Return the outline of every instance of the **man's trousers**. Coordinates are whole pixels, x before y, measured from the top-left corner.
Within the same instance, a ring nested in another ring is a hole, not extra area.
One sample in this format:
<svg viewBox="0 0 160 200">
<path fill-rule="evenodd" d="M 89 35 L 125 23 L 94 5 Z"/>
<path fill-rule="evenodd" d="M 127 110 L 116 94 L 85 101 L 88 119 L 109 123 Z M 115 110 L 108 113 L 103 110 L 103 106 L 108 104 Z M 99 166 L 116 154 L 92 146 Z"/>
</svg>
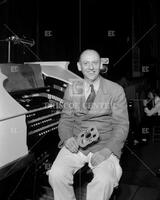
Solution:
<svg viewBox="0 0 160 200">
<path fill-rule="evenodd" d="M 51 168 L 48 173 L 49 177 L 49 182 L 53 190 L 54 194 L 54 199 L 57 200 L 76 200 L 73 187 L 73 176 L 79 169 L 83 167 L 86 162 L 92 170 L 94 175 L 92 181 L 88 183 L 87 188 L 87 200 L 109 200 L 115 186 L 116 187 L 117 186 L 119 181 L 122 174 L 122 170 L 119 163 L 119 159 L 114 155 L 112 153 L 109 158 L 98 165 L 94 167 L 92 166 L 90 161 L 91 159 L 92 153 L 90 153 L 86 156 L 82 153 L 80 151 L 77 153 L 72 153 L 65 147 L 63 147 L 58 154 Z"/>
</svg>

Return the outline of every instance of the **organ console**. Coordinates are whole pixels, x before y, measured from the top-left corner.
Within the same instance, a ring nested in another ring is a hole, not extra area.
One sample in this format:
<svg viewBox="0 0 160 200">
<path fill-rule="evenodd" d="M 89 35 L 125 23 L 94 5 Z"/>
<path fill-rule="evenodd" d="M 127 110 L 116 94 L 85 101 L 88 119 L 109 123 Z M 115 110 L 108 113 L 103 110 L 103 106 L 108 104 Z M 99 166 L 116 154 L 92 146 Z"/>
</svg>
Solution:
<svg viewBox="0 0 160 200">
<path fill-rule="evenodd" d="M 70 71 L 66 67 L 69 63 L 65 62 L 59 63 L 60 62 L 48 63 L 39 62 L 41 63 L 32 63 L 18 64 L 12 63 L 0 64 L 0 181 L 21 168 L 27 166 L 27 162 L 36 162 L 37 170 L 44 174 L 49 158 L 54 159 L 54 155 L 57 153 L 57 145 L 59 141 L 57 130 L 59 120 L 63 104 L 63 95 L 68 83 L 69 85 L 73 79 L 80 79 L 80 77 Z"/>
</svg>

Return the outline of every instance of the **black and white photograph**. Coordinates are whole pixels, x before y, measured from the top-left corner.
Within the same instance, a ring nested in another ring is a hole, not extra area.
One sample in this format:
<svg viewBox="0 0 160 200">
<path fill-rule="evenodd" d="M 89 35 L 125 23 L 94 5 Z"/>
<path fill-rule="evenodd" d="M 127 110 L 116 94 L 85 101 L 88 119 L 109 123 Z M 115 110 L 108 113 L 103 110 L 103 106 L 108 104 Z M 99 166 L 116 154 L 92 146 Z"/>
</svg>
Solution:
<svg viewBox="0 0 160 200">
<path fill-rule="evenodd" d="M 0 200 L 160 200 L 160 61 L 160 8 L 158 0 L 131 0 L 125 1 L 105 0 L 0 0 Z"/>
</svg>

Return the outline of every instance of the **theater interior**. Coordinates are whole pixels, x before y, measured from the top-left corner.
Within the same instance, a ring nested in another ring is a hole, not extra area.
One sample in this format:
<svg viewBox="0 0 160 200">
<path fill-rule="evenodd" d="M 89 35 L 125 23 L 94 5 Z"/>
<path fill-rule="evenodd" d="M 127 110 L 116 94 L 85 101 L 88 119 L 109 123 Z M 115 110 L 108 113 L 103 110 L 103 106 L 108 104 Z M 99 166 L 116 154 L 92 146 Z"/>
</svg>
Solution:
<svg viewBox="0 0 160 200">
<path fill-rule="evenodd" d="M 107 58 L 109 63 L 104 63 L 105 70 L 100 73 L 105 78 L 116 82 L 124 88 L 127 100 L 130 125 L 127 139 L 123 149 L 120 161 L 123 171 L 116 194 L 111 200 L 160 200 L 160 117 L 158 112 L 150 116 L 146 115 L 144 102 L 148 97 L 148 92 L 153 90 L 160 91 L 160 18 L 158 0 L 130 0 L 126 1 L 86 0 L 51 1 L 25 0 L 0 0 L 0 107 L 0 199 L 5 200 L 54 200 L 53 192 L 48 182 L 47 172 L 50 168 L 59 150 L 58 146 L 59 140 L 57 128 L 63 105 L 63 98 L 65 90 L 70 81 L 75 78 L 81 78 L 81 74 L 77 69 L 78 56 L 83 50 L 88 48 L 97 50 L 103 58 Z M 75 185 L 76 196 L 78 200 L 85 200 L 85 183 L 87 174 L 81 176 Z M 152 106 L 150 102 L 147 106 L 150 110 Z"/>
</svg>

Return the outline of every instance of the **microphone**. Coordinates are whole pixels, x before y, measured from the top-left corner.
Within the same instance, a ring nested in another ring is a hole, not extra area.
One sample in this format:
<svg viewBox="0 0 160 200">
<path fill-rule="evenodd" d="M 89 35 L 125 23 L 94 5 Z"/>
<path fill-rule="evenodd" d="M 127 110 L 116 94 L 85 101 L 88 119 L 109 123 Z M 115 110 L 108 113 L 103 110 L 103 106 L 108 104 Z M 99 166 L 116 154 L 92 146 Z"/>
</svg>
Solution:
<svg viewBox="0 0 160 200">
<path fill-rule="evenodd" d="M 35 45 L 35 41 L 33 39 L 31 40 L 26 39 L 22 38 L 20 38 L 16 35 L 9 37 L 8 40 L 14 42 L 16 44 L 22 43 L 22 44 L 31 46 L 31 47 Z"/>
</svg>

